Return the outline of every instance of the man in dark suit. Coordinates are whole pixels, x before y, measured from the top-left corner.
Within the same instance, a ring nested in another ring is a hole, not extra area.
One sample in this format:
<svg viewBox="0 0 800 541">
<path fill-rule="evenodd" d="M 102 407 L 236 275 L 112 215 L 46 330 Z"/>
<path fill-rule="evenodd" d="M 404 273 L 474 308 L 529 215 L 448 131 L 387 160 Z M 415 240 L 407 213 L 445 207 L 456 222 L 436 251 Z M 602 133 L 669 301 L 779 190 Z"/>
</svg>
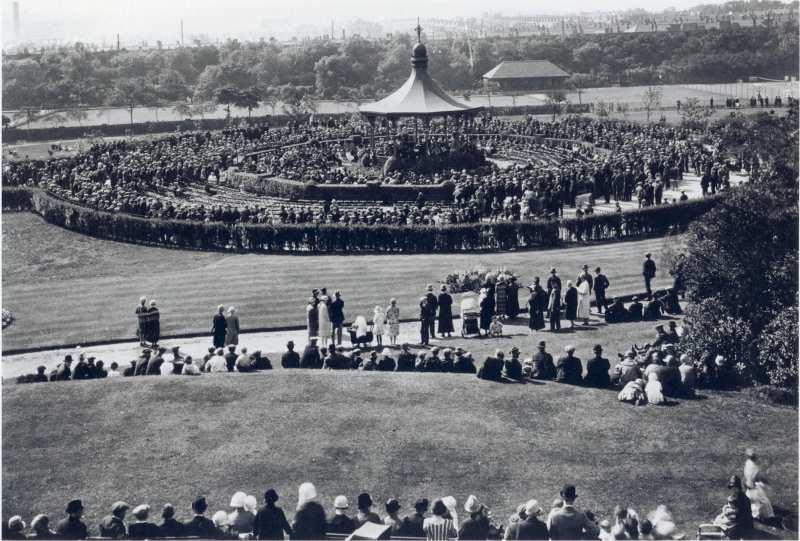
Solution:
<svg viewBox="0 0 800 541">
<path fill-rule="evenodd" d="M 519 359 L 519 348 L 515 345 L 511 350 L 509 359 L 505 360 L 502 374 L 504 379 L 511 382 L 520 382 L 522 379 L 522 365 Z"/>
<path fill-rule="evenodd" d="M 316 344 L 317 338 L 315 337 L 310 337 L 310 342 L 306 347 L 300 359 L 300 368 L 318 369 L 322 368 L 322 360 L 319 349 Z"/>
<path fill-rule="evenodd" d="M 565 346 L 565 355 L 559 358 L 556 364 L 556 382 L 577 385 L 582 384 L 582 365 L 580 359 L 574 356 L 575 347 L 571 345 Z"/>
<path fill-rule="evenodd" d="M 532 366 L 531 377 L 534 379 L 545 379 L 550 380 L 554 379 L 556 375 L 556 371 L 552 356 L 545 351 L 546 345 L 545 341 L 540 341 L 538 344 L 537 351 L 532 358 Z"/>
<path fill-rule="evenodd" d="M 426 319 L 428 323 L 429 333 L 429 339 L 436 339 L 435 330 L 435 320 L 438 307 L 438 297 L 433 292 L 433 284 L 428 284 L 426 288 L 427 291 L 425 296 L 427 301 L 427 306 Z"/>
<path fill-rule="evenodd" d="M 577 497 L 576 491 L 574 485 L 566 485 L 561 492 L 562 499 L 564 500 L 564 505 L 554 513 L 550 520 L 550 539 L 557 540 L 594 539 L 598 537 L 600 531 L 597 525 L 588 518 L 585 513 L 575 507 L 574 502 Z"/>
<path fill-rule="evenodd" d="M 184 535 L 189 536 L 198 537 L 206 539 L 212 539 L 216 538 L 218 531 L 212 520 L 203 516 L 207 509 L 207 503 L 204 497 L 200 497 L 192 503 L 192 509 L 194 513 L 194 517 L 184 525 Z"/>
<path fill-rule="evenodd" d="M 114 539 L 125 538 L 127 534 L 124 522 L 124 518 L 129 506 L 126 502 L 118 501 L 113 504 L 111 510 L 111 515 L 104 517 L 99 526 L 100 536 Z"/>
<path fill-rule="evenodd" d="M 385 351 L 379 358 L 377 370 L 380 371 L 395 371 L 396 367 L 396 363 L 394 359 Z"/>
<path fill-rule="evenodd" d="M 146 375 L 149 362 L 151 356 L 151 352 L 148 348 L 142 351 L 142 355 L 137 359 L 136 366 L 135 375 L 138 376 L 142 375 Z"/>
<path fill-rule="evenodd" d="M 156 352 L 155 356 L 151 358 L 147 366 L 146 375 L 160 375 L 161 366 L 164 362 L 163 354 L 167 351 L 164 347 L 159 347 Z"/>
<path fill-rule="evenodd" d="M 426 534 L 423 528 L 423 523 L 425 519 L 425 514 L 429 506 L 429 502 L 427 498 L 420 499 L 414 504 L 415 512 L 407 518 L 406 529 L 406 535 L 410 537 L 420 537 L 425 538 Z"/>
<path fill-rule="evenodd" d="M 498 349 L 494 357 L 488 355 L 477 374 L 477 378 L 498 382 L 502 380 L 502 371 L 504 363 L 504 355 L 503 351 Z"/>
<path fill-rule="evenodd" d="M 283 368 L 299 368 L 300 361 L 300 357 L 298 353 L 294 351 L 294 342 L 290 340 L 287 344 L 287 350 L 282 356 L 281 360 L 281 364 Z"/>
<path fill-rule="evenodd" d="M 61 539 L 86 539 L 88 536 L 88 531 L 86 525 L 81 519 L 84 509 L 81 500 L 73 500 L 68 503 L 65 511 L 68 516 L 57 523 L 56 530 L 56 538 Z"/>
<path fill-rule="evenodd" d="M 171 504 L 165 504 L 162 509 L 163 522 L 159 527 L 159 537 L 184 537 L 184 525 L 174 518 L 175 510 Z"/>
<path fill-rule="evenodd" d="M 453 371 L 457 373 L 468 373 L 475 374 L 477 371 L 470 353 L 461 351 L 459 347 L 456 352 L 456 357 L 454 362 Z"/>
<path fill-rule="evenodd" d="M 587 361 L 587 372 L 585 380 L 585 385 L 596 387 L 605 388 L 610 386 L 610 375 L 609 377 L 610 364 L 609 360 L 602 357 L 602 353 L 603 349 L 601 345 L 597 344 L 593 349 L 595 356 Z"/>
<path fill-rule="evenodd" d="M 133 360 L 134 361 L 130 361 L 130 366 L 124 369 L 123 374 L 124 377 L 130 377 L 135 375 L 137 361 Z"/>
<path fill-rule="evenodd" d="M 538 518 L 543 512 L 543 511 L 537 500 L 529 500 L 525 505 L 524 513 L 526 518 L 510 523 L 505 535 L 505 539 L 523 540 L 549 540 L 549 535 L 547 525 Z"/>
<path fill-rule="evenodd" d="M 652 294 L 651 284 L 651 280 L 656 276 L 656 266 L 655 262 L 651 258 L 651 253 L 647 253 L 645 256 L 645 260 L 643 264 L 643 268 L 642 272 L 644 279 L 645 283 L 646 291 L 648 295 Z"/>
<path fill-rule="evenodd" d="M 635 295 L 632 299 L 632 304 L 628 308 L 628 312 L 629 320 L 635 322 L 642 320 L 643 312 L 643 305 L 639 302 L 639 298 Z"/>
<path fill-rule="evenodd" d="M 601 272 L 601 268 L 597 267 L 595 270 L 596 275 L 594 279 L 594 288 L 597 312 L 602 314 L 606 305 L 606 291 L 610 284 L 606 276 Z"/>
<path fill-rule="evenodd" d="M 557 275 L 557 268 L 551 268 L 550 274 L 551 274 L 547 281 L 547 292 L 549 297 L 553 289 L 557 289 L 561 290 L 562 285 L 560 279 Z"/>
<path fill-rule="evenodd" d="M 156 524 L 147 520 L 149 516 L 150 506 L 143 504 L 136 507 L 131 513 L 137 518 L 135 522 L 130 524 L 128 530 L 128 537 L 131 539 L 152 539 L 160 536 L 160 530 Z"/>
<path fill-rule="evenodd" d="M 340 346 L 342 342 L 342 331 L 344 320 L 344 315 L 343 311 L 344 301 L 342 300 L 340 291 L 336 291 L 334 294 L 334 300 L 330 303 L 329 315 L 333 330 L 335 343 Z"/>
<path fill-rule="evenodd" d="M 228 352 L 224 356 L 228 372 L 233 372 L 235 368 L 238 356 L 235 351 L 237 345 L 231 344 L 228 347 Z"/>
<path fill-rule="evenodd" d="M 63 362 L 58 365 L 56 369 L 51 378 L 51 381 L 65 381 L 71 379 L 72 373 L 71 365 L 73 361 L 71 355 L 66 355 Z"/>
<path fill-rule="evenodd" d="M 227 329 L 227 321 L 223 313 L 225 309 L 223 305 L 218 305 L 218 313 L 213 317 L 211 333 L 213 338 L 213 344 L 215 348 L 223 348 Z"/>
</svg>

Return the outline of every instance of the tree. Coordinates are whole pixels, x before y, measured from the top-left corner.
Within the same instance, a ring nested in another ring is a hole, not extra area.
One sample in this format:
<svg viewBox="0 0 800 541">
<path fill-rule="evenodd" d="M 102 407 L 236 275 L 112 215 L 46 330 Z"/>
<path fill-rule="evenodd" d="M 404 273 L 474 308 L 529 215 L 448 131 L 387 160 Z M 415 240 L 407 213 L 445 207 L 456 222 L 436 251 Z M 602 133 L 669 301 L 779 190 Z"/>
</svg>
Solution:
<svg viewBox="0 0 800 541">
<path fill-rule="evenodd" d="M 567 103 L 565 92 L 559 91 L 551 91 L 546 94 L 546 104 L 551 111 L 552 115 L 552 120 L 555 121 L 556 116 L 560 115 L 563 111 L 564 107 Z"/>
<path fill-rule="evenodd" d="M 710 118 L 713 114 L 712 110 L 701 105 L 699 99 L 695 97 L 687 98 L 682 105 L 680 113 L 681 119 L 681 124 L 686 127 L 694 129 L 706 129 Z"/>
<path fill-rule="evenodd" d="M 648 86 L 644 92 L 642 98 L 643 104 L 646 111 L 646 117 L 648 123 L 650 120 L 651 111 L 659 109 L 661 105 L 662 91 L 660 87 Z"/>
<path fill-rule="evenodd" d="M 240 89 L 233 86 L 224 86 L 216 91 L 214 98 L 214 102 L 226 106 L 227 118 L 230 118 L 230 110 L 231 106 L 248 110 L 248 118 L 252 110 L 259 106 L 258 95 L 254 89 Z"/>
</svg>

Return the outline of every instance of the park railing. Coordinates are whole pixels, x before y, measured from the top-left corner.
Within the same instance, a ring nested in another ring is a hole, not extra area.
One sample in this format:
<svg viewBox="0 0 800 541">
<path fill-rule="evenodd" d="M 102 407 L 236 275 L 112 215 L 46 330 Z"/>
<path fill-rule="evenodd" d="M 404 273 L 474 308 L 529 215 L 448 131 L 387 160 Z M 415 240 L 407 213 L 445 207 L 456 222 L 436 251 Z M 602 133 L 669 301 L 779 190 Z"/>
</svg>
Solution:
<svg viewBox="0 0 800 541">
<path fill-rule="evenodd" d="M 688 224 L 712 208 L 719 200 L 720 196 L 659 207 L 635 210 L 619 214 L 600 214 L 578 219 L 492 222 L 430 226 L 403 225 L 287 224 L 267 224 L 207 222 L 142 217 L 118 212 L 107 212 L 78 205 L 58 198 L 38 188 L 18 187 L 3 187 L 3 208 L 10 210 L 29 210 L 41 216 L 49 223 L 93 237 L 142 244 L 194 250 L 269 253 L 422 253 L 509 250 L 543 247 L 553 247 L 576 241 L 598 241 L 648 237 L 685 230 Z"/>
</svg>

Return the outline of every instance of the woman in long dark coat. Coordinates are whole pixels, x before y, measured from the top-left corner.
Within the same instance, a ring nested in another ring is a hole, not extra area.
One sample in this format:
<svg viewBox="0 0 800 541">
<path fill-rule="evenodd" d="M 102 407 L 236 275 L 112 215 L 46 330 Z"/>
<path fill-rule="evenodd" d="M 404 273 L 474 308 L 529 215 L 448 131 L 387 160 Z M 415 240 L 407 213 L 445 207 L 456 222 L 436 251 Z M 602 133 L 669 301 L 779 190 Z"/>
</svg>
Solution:
<svg viewBox="0 0 800 541">
<path fill-rule="evenodd" d="M 539 278 L 535 278 L 528 301 L 529 327 L 532 334 L 534 330 L 540 330 L 545 327 L 544 312 L 547 308 L 547 300 L 546 293 L 539 283 Z"/>
<path fill-rule="evenodd" d="M 227 322 L 223 313 L 224 311 L 224 306 L 220 305 L 218 308 L 218 312 L 214 317 L 211 332 L 213 336 L 213 344 L 215 348 L 223 348 L 227 329 Z"/>
<path fill-rule="evenodd" d="M 578 297 L 578 292 L 571 281 L 567 281 L 567 289 L 564 297 L 565 309 L 565 318 L 571 322 L 571 327 L 574 327 L 574 320 L 577 319 Z"/>
<path fill-rule="evenodd" d="M 308 322 L 308 334 L 309 338 L 314 337 L 318 337 L 319 331 L 319 319 L 318 314 L 317 301 L 314 297 L 310 297 L 308 301 L 307 310 Z"/>
<path fill-rule="evenodd" d="M 438 331 L 440 335 L 450 337 L 454 331 L 453 321 L 452 306 L 453 298 L 447 291 L 447 285 L 441 285 L 441 292 L 438 296 L 438 306 L 439 310 L 438 321 Z"/>
<path fill-rule="evenodd" d="M 481 291 L 479 299 L 480 313 L 480 329 L 486 330 L 487 336 L 491 324 L 494 313 L 494 297 L 484 287 Z"/>
<path fill-rule="evenodd" d="M 519 287 L 516 281 L 516 278 L 512 277 L 507 284 L 506 292 L 507 302 L 506 300 L 505 315 L 510 319 L 515 319 L 518 315 L 520 311 L 518 291 Z"/>
<path fill-rule="evenodd" d="M 157 345 L 160 338 L 160 313 L 156 305 L 156 301 L 151 299 L 149 308 L 147 311 L 146 340 L 150 342 L 153 345 Z"/>
</svg>

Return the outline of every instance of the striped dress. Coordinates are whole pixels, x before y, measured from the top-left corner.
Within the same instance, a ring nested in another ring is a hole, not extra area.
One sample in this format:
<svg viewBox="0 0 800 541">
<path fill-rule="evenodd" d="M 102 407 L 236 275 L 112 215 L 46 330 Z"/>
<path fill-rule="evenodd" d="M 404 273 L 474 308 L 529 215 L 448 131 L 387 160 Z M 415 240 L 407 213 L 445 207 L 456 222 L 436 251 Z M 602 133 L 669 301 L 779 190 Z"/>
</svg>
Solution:
<svg viewBox="0 0 800 541">
<path fill-rule="evenodd" d="M 423 529 L 426 535 L 427 541 L 445 541 L 457 537 L 457 532 L 454 527 L 452 519 L 443 519 L 441 522 L 437 520 L 435 522 L 432 517 L 424 520 Z"/>
</svg>

